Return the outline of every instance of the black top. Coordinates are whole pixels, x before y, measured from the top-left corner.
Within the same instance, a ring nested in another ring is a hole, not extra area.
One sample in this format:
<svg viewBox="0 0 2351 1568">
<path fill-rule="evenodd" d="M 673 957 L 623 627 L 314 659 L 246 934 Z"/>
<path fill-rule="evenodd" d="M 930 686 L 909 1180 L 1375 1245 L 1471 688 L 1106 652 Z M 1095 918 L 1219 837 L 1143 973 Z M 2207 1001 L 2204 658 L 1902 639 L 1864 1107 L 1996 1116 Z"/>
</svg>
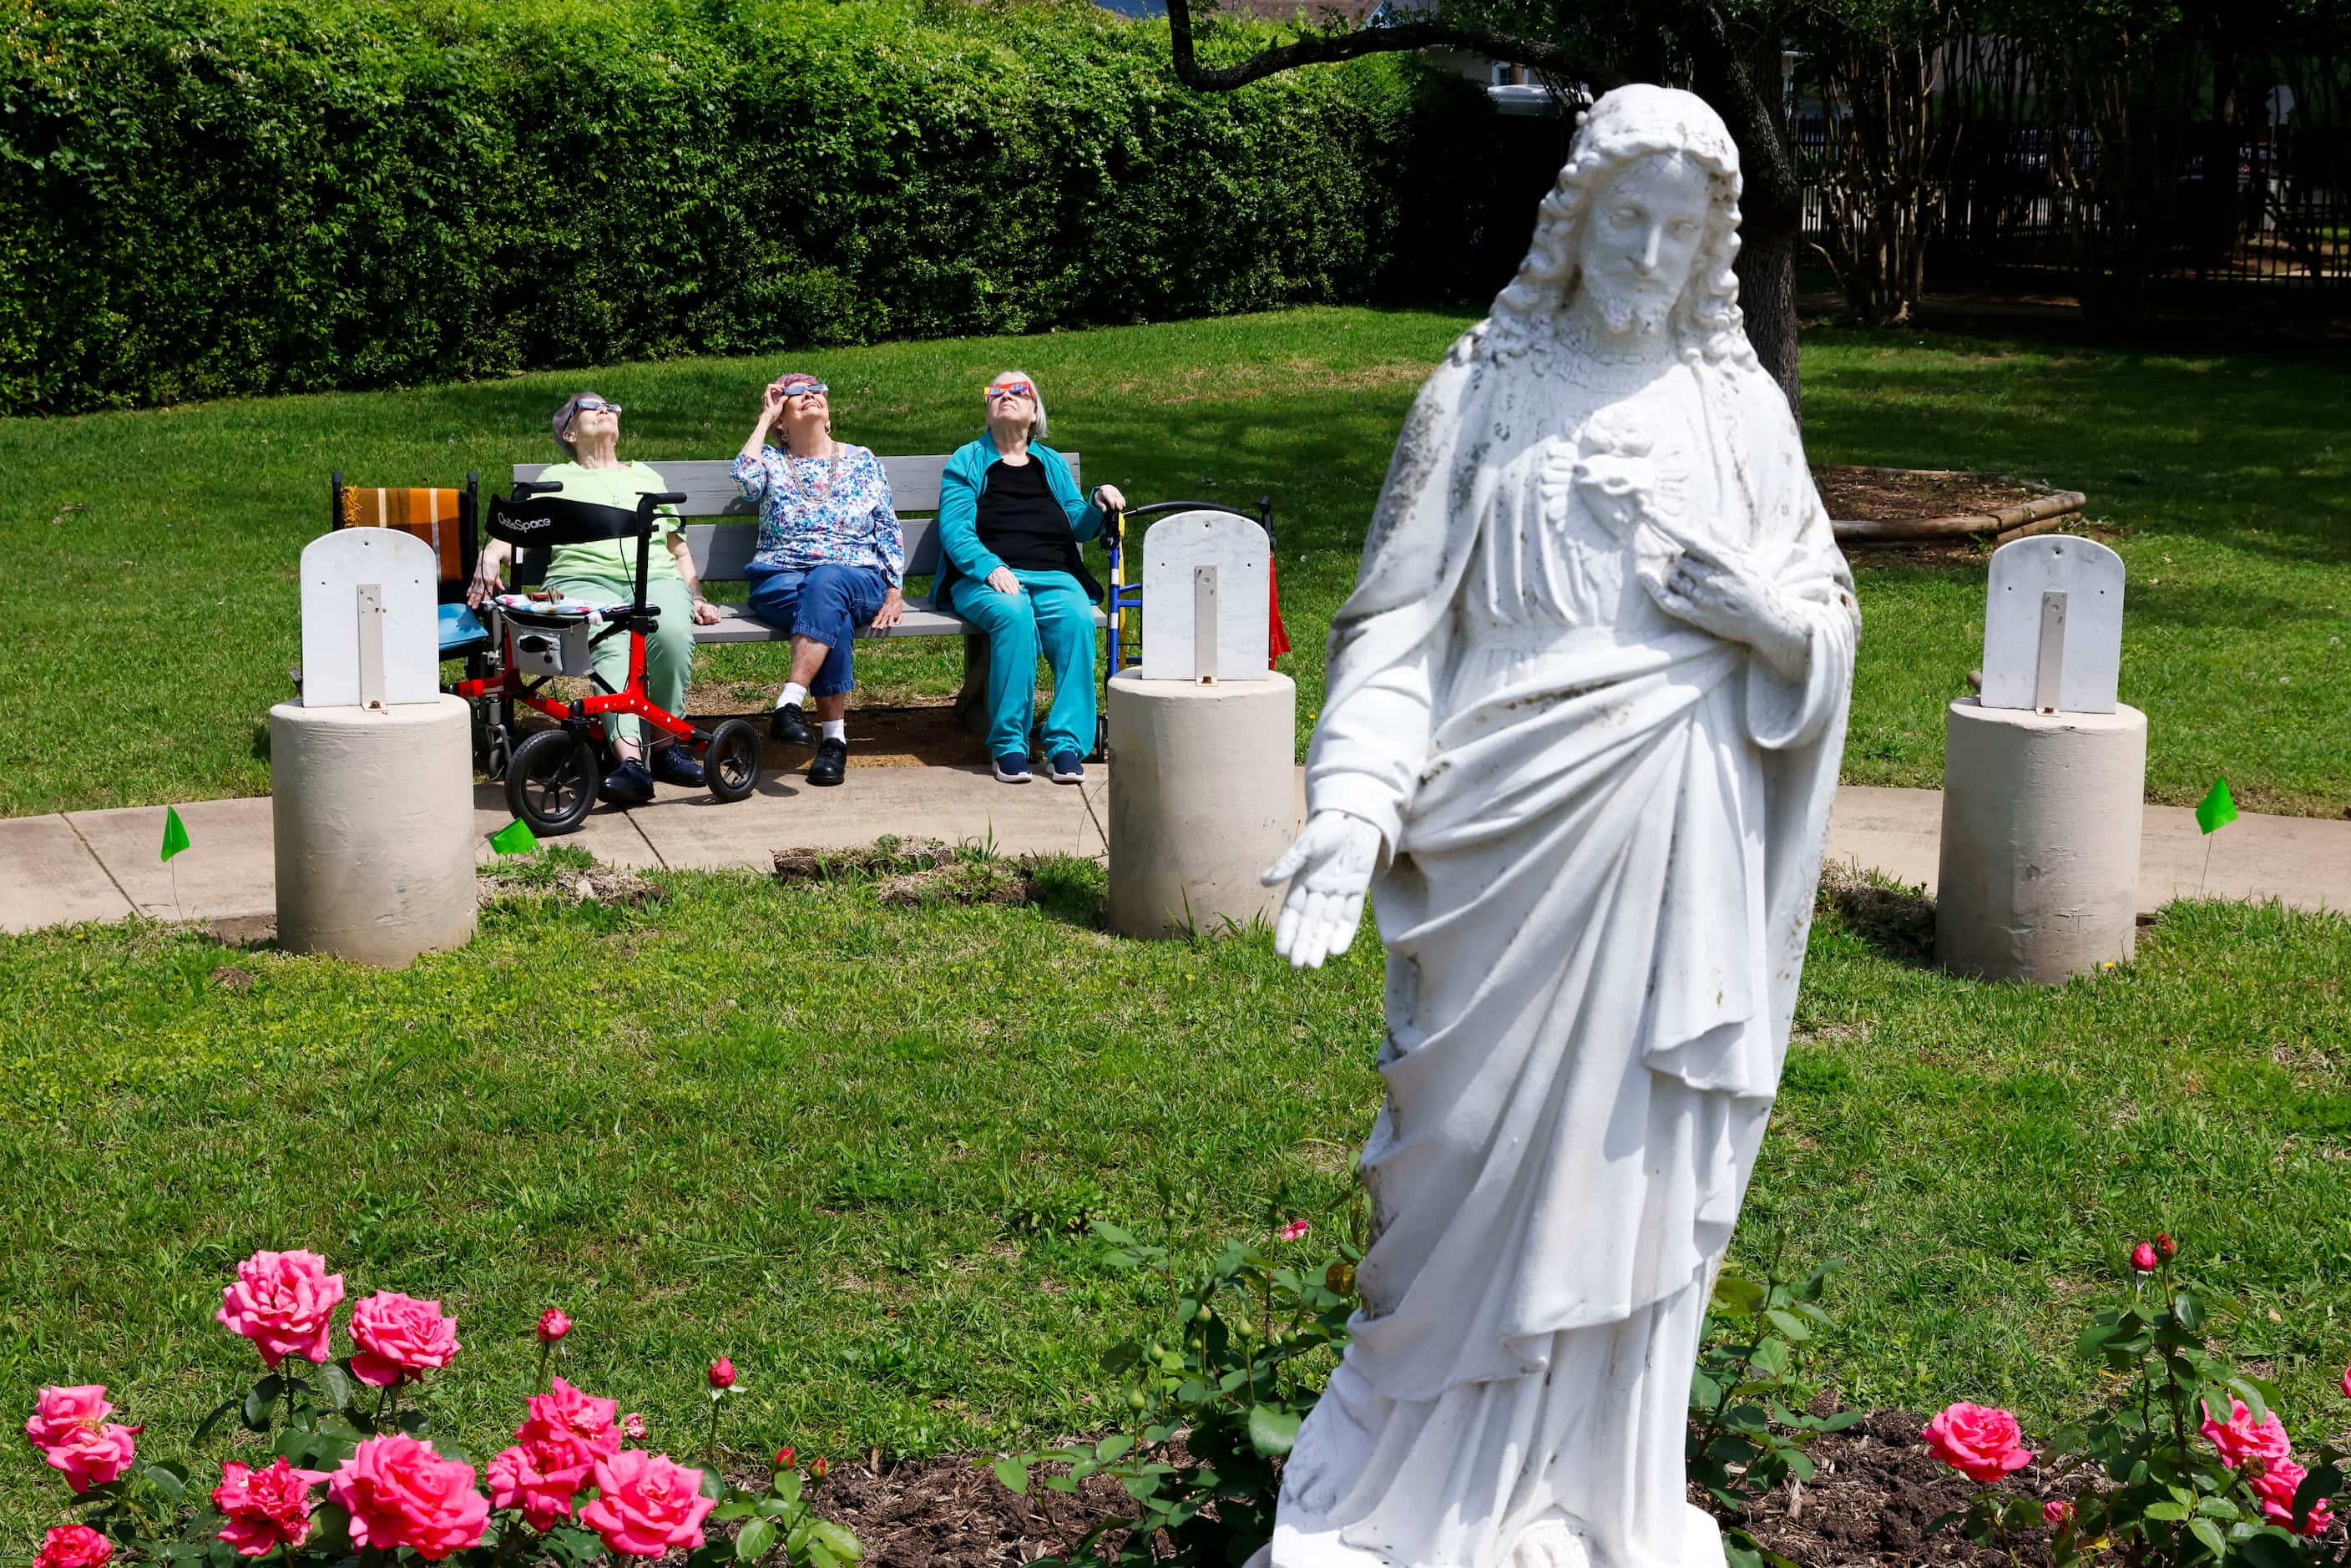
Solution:
<svg viewBox="0 0 2351 1568">
<path fill-rule="evenodd" d="M 1067 514 L 1050 493 L 1040 465 L 1033 459 L 1019 465 L 1000 461 L 989 466 L 977 504 L 976 528 L 980 542 L 1011 568 L 1035 571 L 1070 571 L 1075 544 Z"/>
</svg>

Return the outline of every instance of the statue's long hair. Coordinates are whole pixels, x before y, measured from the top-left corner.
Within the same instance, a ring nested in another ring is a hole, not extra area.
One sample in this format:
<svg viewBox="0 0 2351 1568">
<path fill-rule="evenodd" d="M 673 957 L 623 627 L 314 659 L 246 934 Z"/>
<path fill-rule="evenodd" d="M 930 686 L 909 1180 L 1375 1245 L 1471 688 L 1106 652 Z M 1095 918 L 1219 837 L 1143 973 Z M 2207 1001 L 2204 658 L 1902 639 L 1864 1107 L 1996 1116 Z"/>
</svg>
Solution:
<svg viewBox="0 0 2351 1568">
<path fill-rule="evenodd" d="M 1541 204 L 1531 249 L 1512 280 L 1496 298 L 1482 346 L 1489 353 L 1520 350 L 1547 334 L 1551 319 L 1566 307 L 1579 281 L 1578 256 L 1586 214 L 1621 173 L 1639 160 L 1658 156 L 1684 158 L 1707 171 L 1709 196 L 1706 235 L 1692 262 L 1692 274 L 1667 322 L 1679 349 L 1712 363 L 1755 368 L 1757 361 L 1744 329 L 1734 264 L 1738 251 L 1741 181 L 1735 147 L 1719 117 L 1693 94 L 1651 87 L 1630 87 L 1604 95 L 1583 119 L 1567 162 Z"/>
</svg>

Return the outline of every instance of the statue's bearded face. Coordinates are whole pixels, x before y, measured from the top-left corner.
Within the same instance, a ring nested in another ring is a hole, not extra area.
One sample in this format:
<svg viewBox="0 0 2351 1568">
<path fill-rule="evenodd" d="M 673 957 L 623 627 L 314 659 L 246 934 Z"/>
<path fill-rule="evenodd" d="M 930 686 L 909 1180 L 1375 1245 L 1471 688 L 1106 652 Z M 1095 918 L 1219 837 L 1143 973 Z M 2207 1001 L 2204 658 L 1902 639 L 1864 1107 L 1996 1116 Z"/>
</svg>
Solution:
<svg viewBox="0 0 2351 1568">
<path fill-rule="evenodd" d="M 1577 260 L 1582 286 L 1612 332 L 1654 332 L 1664 324 L 1689 281 L 1694 259 L 1705 238 L 1710 199 L 1708 174 L 1703 165 L 1674 154 L 1654 154 L 1627 163 L 1592 202 L 1585 215 Z"/>
</svg>

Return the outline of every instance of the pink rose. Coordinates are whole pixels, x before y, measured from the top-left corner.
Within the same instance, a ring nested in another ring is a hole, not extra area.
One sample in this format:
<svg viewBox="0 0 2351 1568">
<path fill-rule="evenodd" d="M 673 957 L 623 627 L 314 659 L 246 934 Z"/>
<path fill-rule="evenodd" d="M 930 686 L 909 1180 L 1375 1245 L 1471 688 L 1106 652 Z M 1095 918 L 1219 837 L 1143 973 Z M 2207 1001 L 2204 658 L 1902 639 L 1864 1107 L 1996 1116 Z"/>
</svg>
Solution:
<svg viewBox="0 0 2351 1568">
<path fill-rule="evenodd" d="M 491 1459 L 488 1469 L 492 1504 L 498 1509 L 519 1509 L 530 1528 L 543 1532 L 553 1528 L 558 1521 L 570 1517 L 572 1499 L 590 1473 L 589 1466 L 549 1468 L 546 1454 L 536 1447 L 520 1445 L 506 1449 Z"/>
<path fill-rule="evenodd" d="M 102 1568 L 110 1560 L 113 1551 L 112 1542 L 97 1530 L 78 1523 L 48 1529 L 34 1560 L 33 1568 Z"/>
<path fill-rule="evenodd" d="M 2256 1458 L 2274 1463 L 2285 1460 L 2292 1451 L 2288 1436 L 2279 1417 L 2273 1411 L 2256 1425 L 2243 1402 L 2231 1398 L 2230 1417 L 2226 1425 L 2214 1419 L 2207 1404 L 2199 1431 L 2220 1452 L 2224 1462 L 2234 1469 Z"/>
<path fill-rule="evenodd" d="M 2272 1522 L 2292 1530 L 2294 1496 L 2307 1473 L 2303 1467 L 2283 1458 L 2271 1461 L 2263 1473 L 2247 1478 L 2248 1484 L 2260 1500 L 2263 1514 Z M 2314 1501 L 2301 1533 L 2316 1536 L 2325 1532 L 2333 1523 L 2330 1500 L 2323 1498 Z"/>
<path fill-rule="evenodd" d="M 2346 1399 L 2351 1399 L 2351 1366 L 2346 1366 L 2341 1384 L 2341 1388 Z"/>
<path fill-rule="evenodd" d="M 406 1545 L 428 1561 L 437 1561 L 480 1543 L 489 1517 L 489 1503 L 475 1488 L 475 1472 L 471 1466 L 439 1458 L 428 1443 L 397 1433 L 368 1437 L 331 1476 L 329 1496 L 350 1513 L 350 1532 L 354 1545 L 389 1552 Z"/>
<path fill-rule="evenodd" d="M 1308 1234 L 1311 1228 L 1310 1221 L 1300 1218 L 1283 1226 L 1277 1233 L 1280 1239 L 1285 1241 L 1292 1241 L 1301 1238 Z"/>
<path fill-rule="evenodd" d="M 787 1446 L 779 1449 L 775 1458 L 774 1468 L 779 1470 L 795 1469 L 796 1452 L 794 1447 Z"/>
<path fill-rule="evenodd" d="M 529 1416 L 515 1436 L 526 1447 L 535 1448 L 545 1462 L 543 1469 L 585 1468 L 619 1451 L 622 1438 L 616 1427 L 617 1402 L 588 1396 L 559 1376 L 552 1379 L 549 1394 L 532 1396 L 528 1402 Z"/>
<path fill-rule="evenodd" d="M 647 1437 L 649 1428 L 643 1414 L 632 1412 L 622 1417 L 621 1427 L 625 1437 L 631 1441 L 642 1441 Z"/>
<path fill-rule="evenodd" d="M 736 1383 L 737 1374 L 734 1365 L 729 1358 L 723 1355 L 711 1363 L 706 1375 L 711 1388 L 722 1390 L 731 1387 Z"/>
<path fill-rule="evenodd" d="M 2002 1409 L 1955 1402 L 1934 1416 L 1921 1433 L 1928 1445 L 1938 1458 L 1980 1484 L 1989 1484 L 2029 1463 L 2033 1454 L 2022 1447 L 2021 1428 L 2011 1414 Z"/>
<path fill-rule="evenodd" d="M 2177 1242 L 2166 1232 L 2158 1232 L 2156 1241 L 2157 1248 L 2162 1259 L 2168 1260 L 2176 1256 L 2178 1249 Z"/>
<path fill-rule="evenodd" d="M 106 1421 L 115 1407 L 105 1398 L 106 1385 L 59 1385 L 43 1388 L 37 1396 L 35 1414 L 26 1424 L 26 1433 L 47 1464 L 64 1475 L 76 1494 L 85 1494 L 92 1485 L 109 1485 L 129 1469 L 136 1456 L 134 1437 L 144 1429 Z"/>
<path fill-rule="evenodd" d="M 559 1308 L 549 1308 L 542 1313 L 537 1327 L 538 1336 L 541 1342 L 550 1343 L 561 1340 L 571 1330 L 571 1320 Z"/>
<path fill-rule="evenodd" d="M 2158 1254 L 2154 1246 L 2150 1243 L 2142 1241 L 2134 1248 L 2130 1260 L 2133 1269 L 2143 1273 L 2154 1272 L 2158 1265 Z"/>
<path fill-rule="evenodd" d="M 238 1461 L 225 1463 L 222 1481 L 212 1492 L 213 1502 L 225 1521 L 217 1538 L 231 1544 L 240 1556 L 264 1557 L 281 1544 L 295 1548 L 306 1543 L 312 1525 L 309 1489 L 330 1479 L 329 1473 L 299 1469 L 281 1456 L 266 1469 L 256 1470 Z"/>
<path fill-rule="evenodd" d="M 2053 1528 L 2060 1528 L 2074 1517 L 2074 1506 L 2071 1501 L 2051 1500 L 2043 1503 L 2042 1511 L 2044 1523 Z"/>
<path fill-rule="evenodd" d="M 258 1251 L 238 1266 L 236 1281 L 225 1288 L 216 1320 L 255 1343 L 267 1366 L 274 1368 L 290 1353 L 320 1365 L 330 1360 L 329 1337 L 333 1312 L 345 1297 L 343 1277 L 326 1273 L 323 1258 L 303 1250 L 282 1252 Z"/>
<path fill-rule="evenodd" d="M 350 1362 L 351 1374 L 372 1386 L 383 1387 L 417 1377 L 423 1371 L 444 1367 L 459 1349 L 454 1319 L 444 1314 L 438 1301 L 420 1301 L 393 1291 L 380 1291 L 353 1306 L 350 1321 L 351 1338 L 358 1348 Z"/>
<path fill-rule="evenodd" d="M 594 1530 L 614 1553 L 657 1559 L 676 1548 L 695 1549 L 704 1543 L 702 1522 L 716 1503 L 701 1493 L 702 1472 L 677 1465 L 665 1455 L 651 1456 L 637 1450 L 622 1450 L 596 1464 L 593 1476 L 601 1496 L 580 1511 L 580 1521 Z"/>
</svg>

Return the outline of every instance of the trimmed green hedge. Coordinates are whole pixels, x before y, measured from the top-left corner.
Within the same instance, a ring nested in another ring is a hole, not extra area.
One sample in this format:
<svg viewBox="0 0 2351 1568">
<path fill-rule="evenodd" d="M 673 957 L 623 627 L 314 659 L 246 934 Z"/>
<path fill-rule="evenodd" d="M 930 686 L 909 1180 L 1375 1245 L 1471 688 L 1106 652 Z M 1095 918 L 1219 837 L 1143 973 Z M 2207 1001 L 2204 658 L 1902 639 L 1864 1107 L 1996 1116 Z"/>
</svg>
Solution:
<svg viewBox="0 0 2351 1568">
<path fill-rule="evenodd" d="M 1078 0 L 0 0 L 0 413 L 484 376 L 569 363 L 1146 319 L 1376 297 L 1395 284 L 1439 292 L 1478 248 L 1480 152 L 1496 132 L 1481 94 L 1399 56 L 1285 75 L 1235 94 L 1196 95 L 1172 78 L 1165 24 L 1125 21 Z"/>
</svg>

